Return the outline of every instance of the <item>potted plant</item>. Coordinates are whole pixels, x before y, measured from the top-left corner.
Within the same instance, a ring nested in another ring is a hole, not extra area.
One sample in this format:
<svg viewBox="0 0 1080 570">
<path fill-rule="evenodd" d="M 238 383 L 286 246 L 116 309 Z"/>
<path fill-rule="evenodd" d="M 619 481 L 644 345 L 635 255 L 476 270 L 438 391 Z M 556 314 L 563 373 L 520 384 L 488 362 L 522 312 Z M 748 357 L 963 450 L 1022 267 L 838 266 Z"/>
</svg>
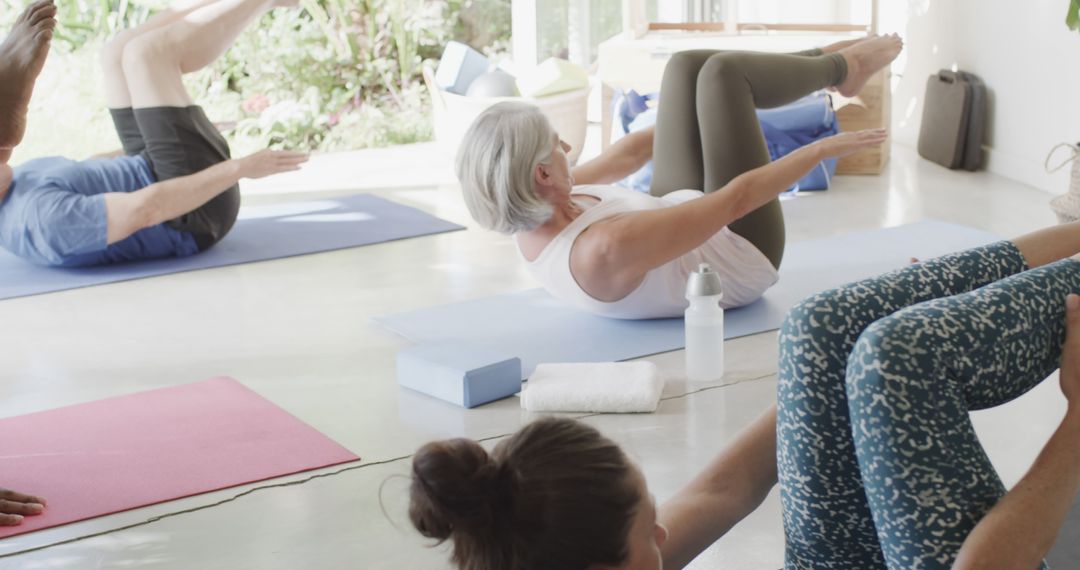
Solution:
<svg viewBox="0 0 1080 570">
<path fill-rule="evenodd" d="M 1051 200 L 1051 207 L 1062 223 L 1080 220 L 1080 141 L 1074 145 L 1063 143 L 1054 147 L 1048 156 L 1045 166 L 1047 172 L 1054 172 L 1063 168 L 1071 162 L 1072 170 L 1068 192 Z M 1069 0 L 1069 5 L 1066 17 L 1066 25 L 1072 30 L 1080 32 L 1080 0 Z M 1056 151 L 1063 148 L 1071 151 L 1071 155 L 1063 162 L 1056 167 L 1050 167 L 1050 161 Z"/>
</svg>

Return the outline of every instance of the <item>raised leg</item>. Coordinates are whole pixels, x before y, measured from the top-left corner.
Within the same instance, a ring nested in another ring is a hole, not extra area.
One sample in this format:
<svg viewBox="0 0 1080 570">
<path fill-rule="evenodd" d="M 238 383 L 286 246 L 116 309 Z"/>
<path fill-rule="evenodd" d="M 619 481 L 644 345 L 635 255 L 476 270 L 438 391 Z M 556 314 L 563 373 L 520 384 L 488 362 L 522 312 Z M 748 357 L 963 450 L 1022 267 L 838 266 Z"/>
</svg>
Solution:
<svg viewBox="0 0 1080 570">
<path fill-rule="evenodd" d="M 699 73 L 695 96 L 695 101 L 701 133 L 704 165 L 704 187 L 707 192 L 718 189 L 740 174 L 768 163 L 770 159 L 755 110 L 784 105 L 821 88 L 840 84 L 846 77 L 846 59 L 838 54 L 816 57 L 803 57 L 784 54 L 767 54 L 747 52 L 727 52 L 709 58 Z"/>
<path fill-rule="evenodd" d="M 739 174 L 767 163 L 769 158 L 756 116 L 755 108 L 781 105 L 825 86 L 838 84 L 845 78 L 846 60 L 840 55 L 809 57 L 799 55 L 705 50 L 694 50 L 675 54 L 666 67 L 662 85 L 654 146 L 655 168 L 651 191 L 656 196 L 680 189 L 693 188 L 711 193 Z"/>
<path fill-rule="evenodd" d="M 859 338 L 850 357 L 847 370 L 847 392 L 852 431 L 863 483 L 887 566 L 893 570 L 916 568 L 950 568 L 967 535 L 1005 493 L 1005 489 L 976 435 L 969 419 L 969 410 L 987 408 L 1013 400 L 1038 384 L 1058 367 L 1065 330 L 1065 296 L 1080 291 L 1080 261 L 1066 260 L 1016 275 L 962 295 L 932 300 L 900 311 L 871 325 Z"/>
<path fill-rule="evenodd" d="M 166 24 L 136 35 L 123 46 L 122 66 L 132 104 L 131 109 L 115 109 L 113 115 L 119 131 L 137 130 L 142 151 L 159 181 L 190 175 L 230 159 L 229 146 L 199 106 L 193 105 L 182 81 L 182 75 L 207 65 L 227 50 L 246 25 L 274 6 L 294 4 L 293 0 L 219 0 L 198 7 Z M 237 217 L 240 203 L 239 189 L 235 184 L 198 208 L 166 223 L 172 228 L 191 234 L 201 252 L 221 240 L 231 229 Z"/>
<path fill-rule="evenodd" d="M 18 18 L 11 31 L 0 45 L 0 164 L 6 164 L 14 147 L 21 142 L 25 134 L 28 110 L 35 83 L 46 61 L 55 25 L 56 7 L 51 0 L 40 0 L 29 6 Z M 0 191 L 0 196 L 7 191 L 6 184 Z"/>
<path fill-rule="evenodd" d="M 852 432 L 845 381 L 849 357 L 858 337 L 874 322 L 913 304 L 968 292 L 1033 267 L 1042 266 L 1080 252 L 1080 222 L 1047 228 L 1012 240 L 927 261 L 875 278 L 869 279 L 809 297 L 791 310 L 781 328 L 778 400 L 778 462 L 789 568 L 883 568 L 885 564 L 862 483 Z"/>
<path fill-rule="evenodd" d="M 104 85 L 106 104 L 109 109 L 120 109 L 133 107 L 123 67 L 123 53 L 129 42 L 140 35 L 165 27 L 183 18 L 195 10 L 214 3 L 219 0 L 187 0 L 189 1 L 175 3 L 155 15 L 139 26 L 121 31 L 110 39 L 103 48 L 100 57 L 104 78 Z"/>
<path fill-rule="evenodd" d="M 193 104 L 182 82 L 182 75 L 202 68 L 211 63 L 233 44 L 236 38 L 251 21 L 276 5 L 272 0 L 220 0 L 197 8 L 161 27 L 144 32 L 128 40 L 123 49 L 121 60 L 131 104 L 135 109 L 166 106 L 173 107 L 185 107 Z"/>
<path fill-rule="evenodd" d="M 764 164 L 768 159 L 754 110 L 782 105 L 818 89 L 834 85 L 845 94 L 855 94 L 874 73 L 892 61 L 903 47 L 897 36 L 883 36 L 792 54 L 693 50 L 674 54 L 665 69 L 654 147 L 655 170 L 651 192 L 657 196 L 683 188 L 696 188 L 708 192 L 716 190 L 741 173 Z"/>
<path fill-rule="evenodd" d="M 823 87 L 838 84 L 845 79 L 846 61 L 840 54 L 809 56 L 819 50 L 796 54 L 772 54 L 749 52 L 721 52 L 698 50 L 675 55 L 665 71 L 654 148 L 655 167 L 651 191 L 655 196 L 683 188 L 696 188 L 709 192 L 718 189 L 740 174 L 769 163 L 770 158 L 756 113 L 756 108 L 782 105 Z M 774 200 L 731 224 L 730 229 L 750 241 L 778 268 L 783 255 L 785 240 L 784 222 L 778 199 Z"/>
<path fill-rule="evenodd" d="M 692 50 L 675 53 L 666 66 L 662 80 L 661 101 L 658 112 L 653 149 L 654 171 L 650 191 L 656 197 L 681 189 L 704 189 L 704 167 L 701 138 L 696 106 L 696 88 L 698 74 L 707 59 L 719 52 L 712 50 Z"/>
<path fill-rule="evenodd" d="M 837 53 L 843 56 L 847 63 L 848 71 L 846 79 L 835 87 L 841 95 L 851 97 L 857 95 L 869 79 L 878 71 L 893 61 L 903 48 L 903 42 L 896 33 L 884 36 L 877 36 L 842 48 Z"/>
<path fill-rule="evenodd" d="M 132 101 L 123 67 L 123 52 L 134 38 L 155 30 L 161 29 L 176 22 L 199 8 L 209 5 L 219 0 L 188 0 L 173 4 L 137 27 L 122 31 L 107 42 L 101 53 L 101 62 L 104 75 L 105 100 L 125 154 L 130 155 L 137 155 L 146 152 L 146 143 L 139 128 L 132 109 Z"/>
<path fill-rule="evenodd" d="M 1010 242 L 1000 243 L 938 258 L 883 275 L 811 296 L 793 308 L 781 326 L 778 401 L 778 469 L 784 515 L 787 567 L 799 569 L 884 568 L 884 561 L 864 492 L 851 434 L 844 378 L 849 356 L 857 338 L 872 323 L 912 304 L 969 291 L 1027 269 L 1023 254 Z"/>
</svg>

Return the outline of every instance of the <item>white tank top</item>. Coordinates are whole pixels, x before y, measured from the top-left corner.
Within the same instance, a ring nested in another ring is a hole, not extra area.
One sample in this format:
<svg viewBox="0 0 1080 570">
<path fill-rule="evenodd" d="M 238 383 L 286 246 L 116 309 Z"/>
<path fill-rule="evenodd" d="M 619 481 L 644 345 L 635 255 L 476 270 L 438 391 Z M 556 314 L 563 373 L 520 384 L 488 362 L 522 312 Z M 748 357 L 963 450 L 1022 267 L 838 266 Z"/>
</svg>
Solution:
<svg viewBox="0 0 1080 570">
<path fill-rule="evenodd" d="M 755 301 L 771 286 L 777 282 L 779 275 L 764 254 L 748 241 L 725 227 L 695 249 L 663 265 L 649 271 L 636 289 L 620 300 L 609 302 L 594 299 L 579 286 L 570 271 L 570 253 L 576 238 L 591 224 L 618 214 L 669 207 L 704 196 L 702 192 L 695 190 L 681 190 L 658 197 L 612 186 L 589 185 L 575 187 L 572 193 L 596 197 L 600 201 L 587 209 L 557 235 L 528 266 L 531 272 L 551 294 L 574 307 L 606 317 L 629 319 L 663 318 L 681 316 L 688 305 L 685 299 L 685 286 L 690 273 L 701 263 L 708 263 L 721 277 L 724 294 L 720 304 L 726 308 L 739 307 Z"/>
</svg>

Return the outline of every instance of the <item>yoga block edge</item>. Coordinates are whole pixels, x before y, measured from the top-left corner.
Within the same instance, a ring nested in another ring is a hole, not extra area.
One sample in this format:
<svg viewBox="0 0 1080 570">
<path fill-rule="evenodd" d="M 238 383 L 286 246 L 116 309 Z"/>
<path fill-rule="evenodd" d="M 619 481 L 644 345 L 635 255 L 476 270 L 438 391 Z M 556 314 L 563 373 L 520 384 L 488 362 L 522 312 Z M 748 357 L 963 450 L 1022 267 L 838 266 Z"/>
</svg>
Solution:
<svg viewBox="0 0 1080 570">
<path fill-rule="evenodd" d="M 397 377 L 400 385 L 463 407 L 470 408 L 511 396 L 520 391 L 522 374 L 520 358 L 507 355 L 499 352 L 451 343 L 439 343 L 413 346 L 399 351 L 397 357 Z"/>
</svg>

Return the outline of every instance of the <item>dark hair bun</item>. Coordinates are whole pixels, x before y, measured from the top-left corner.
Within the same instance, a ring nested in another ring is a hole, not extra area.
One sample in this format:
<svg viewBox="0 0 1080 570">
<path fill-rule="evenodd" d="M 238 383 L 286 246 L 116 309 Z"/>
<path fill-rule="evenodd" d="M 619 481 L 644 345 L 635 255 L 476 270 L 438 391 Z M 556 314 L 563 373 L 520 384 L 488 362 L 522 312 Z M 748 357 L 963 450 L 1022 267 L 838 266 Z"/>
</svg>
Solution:
<svg viewBox="0 0 1080 570">
<path fill-rule="evenodd" d="M 449 539 L 454 529 L 469 526 L 476 528 L 486 527 L 493 524 L 499 510 L 506 506 L 510 499 L 505 490 L 505 477 L 501 476 L 499 467 L 484 448 L 474 441 L 467 439 L 454 439 L 429 443 L 422 447 L 414 457 L 412 467 L 412 482 L 410 492 L 410 517 L 415 527 L 425 536 L 441 540 Z"/>
</svg>

